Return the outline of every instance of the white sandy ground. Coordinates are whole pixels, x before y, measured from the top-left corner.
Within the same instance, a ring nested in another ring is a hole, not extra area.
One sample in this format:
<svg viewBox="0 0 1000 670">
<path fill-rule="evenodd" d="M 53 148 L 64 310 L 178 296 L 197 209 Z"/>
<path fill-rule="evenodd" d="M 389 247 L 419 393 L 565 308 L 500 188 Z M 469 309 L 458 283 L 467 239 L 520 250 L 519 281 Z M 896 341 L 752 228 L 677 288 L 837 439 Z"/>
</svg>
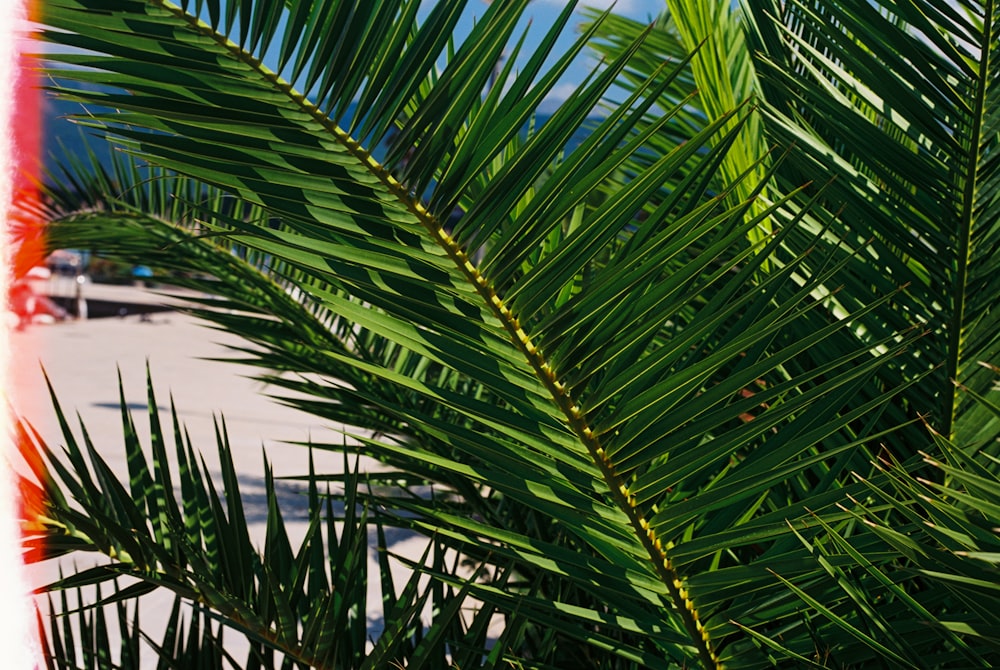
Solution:
<svg viewBox="0 0 1000 670">
<path fill-rule="evenodd" d="M 11 332 L 10 400 L 17 414 L 28 419 L 51 445 L 63 444 L 40 369 L 44 366 L 66 414 L 79 413 L 96 447 L 118 473 L 126 473 L 120 416 L 117 375 L 120 368 L 127 402 L 132 408 L 141 440 L 149 433 L 146 415 L 146 363 L 150 367 L 162 420 L 168 421 L 171 392 L 182 423 L 187 427 L 194 447 L 203 452 L 209 467 L 217 474 L 213 417 L 224 415 L 250 523 L 251 538 L 263 538 L 265 517 L 262 448 L 266 450 L 276 477 L 300 475 L 308 471 L 307 449 L 281 441 L 342 442 L 339 426 L 328 426 L 321 420 L 267 399 L 262 385 L 246 377 L 256 369 L 236 364 L 201 359 L 227 356 L 226 343 L 240 344 L 239 338 L 207 328 L 192 317 L 173 311 L 153 314 L 149 322 L 134 316 L 31 326 L 21 332 Z M 304 532 L 306 507 L 299 483 L 288 482 L 282 485 L 283 511 L 294 545 Z M 173 598 L 167 592 L 156 592 L 144 598 L 141 613 L 144 628 L 156 629 L 156 620 L 165 621 Z M 58 576 L 58 564 L 50 562 L 28 567 L 28 581 L 33 588 Z M 319 472 L 341 472 L 341 454 L 316 452 L 316 465 Z M 395 552 L 418 558 L 425 545 L 417 538 L 401 539 L 389 548 Z M 369 603 L 379 604 L 377 576 L 369 586 Z M 381 620 L 369 612 L 371 633 L 380 631 Z M 370 554 L 371 575 L 378 576 L 374 550 Z M 139 289 L 131 289 L 137 299 L 149 299 L 138 294 Z M 86 565 L 86 557 L 79 557 L 77 565 Z M 173 438 L 168 426 L 168 446 Z"/>
</svg>

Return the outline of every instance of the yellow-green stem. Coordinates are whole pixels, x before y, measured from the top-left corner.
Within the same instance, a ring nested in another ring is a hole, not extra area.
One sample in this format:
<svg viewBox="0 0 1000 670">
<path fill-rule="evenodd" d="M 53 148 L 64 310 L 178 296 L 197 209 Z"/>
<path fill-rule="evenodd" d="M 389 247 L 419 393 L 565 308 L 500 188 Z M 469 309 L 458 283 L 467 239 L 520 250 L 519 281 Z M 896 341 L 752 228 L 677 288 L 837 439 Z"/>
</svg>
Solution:
<svg viewBox="0 0 1000 670">
<path fill-rule="evenodd" d="M 657 574 L 664 583 L 703 665 L 707 668 L 723 668 L 711 644 L 711 638 L 701 622 L 697 611 L 667 553 L 668 549 L 657 536 L 613 466 L 579 408 L 516 318 L 460 247 L 440 225 L 436 218 L 411 196 L 408 190 L 352 138 L 335 124 L 318 108 L 255 58 L 193 17 L 165 3 L 165 8 L 186 20 L 192 28 L 214 40 L 232 53 L 234 57 L 248 65 L 299 106 L 334 137 L 378 178 L 411 212 L 469 280 L 510 335 L 512 341 L 522 352 L 536 375 L 543 383 L 566 418 L 568 424 L 584 445 L 597 465 L 615 501 L 628 518 L 650 558 Z"/>
</svg>

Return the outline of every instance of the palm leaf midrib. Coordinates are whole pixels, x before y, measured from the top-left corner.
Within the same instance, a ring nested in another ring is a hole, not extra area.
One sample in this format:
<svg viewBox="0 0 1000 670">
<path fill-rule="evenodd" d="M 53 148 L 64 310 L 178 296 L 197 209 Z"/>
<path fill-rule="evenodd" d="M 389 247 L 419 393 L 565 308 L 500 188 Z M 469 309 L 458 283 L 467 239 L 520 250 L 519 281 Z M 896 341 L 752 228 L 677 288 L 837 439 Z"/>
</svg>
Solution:
<svg viewBox="0 0 1000 670">
<path fill-rule="evenodd" d="M 985 0 L 984 7 L 982 42 L 978 45 L 982 54 L 976 86 L 970 112 L 972 121 L 967 147 L 966 163 L 963 167 L 963 183 L 956 255 L 957 264 L 953 293 L 955 301 L 948 329 L 948 348 L 947 369 L 948 379 L 957 382 L 963 379 L 962 369 L 977 362 L 965 359 L 966 306 L 968 298 L 972 238 L 976 227 L 976 198 L 978 187 L 985 119 L 987 114 L 986 106 L 993 52 L 998 37 L 994 17 L 997 3 L 993 0 Z M 948 405 L 941 433 L 953 439 L 959 406 L 959 385 L 950 383 L 947 392 Z"/>
<path fill-rule="evenodd" d="M 714 668 L 719 662 L 707 632 L 699 619 L 698 613 L 668 555 L 668 548 L 658 538 L 614 467 L 575 400 L 511 311 L 463 250 L 441 226 L 436 217 L 425 209 L 422 204 L 356 141 L 334 123 L 315 105 L 269 69 L 259 60 L 193 17 L 158 0 L 158 5 L 180 18 L 192 29 L 212 39 L 253 70 L 273 87 L 285 95 L 300 110 L 306 113 L 352 155 L 413 215 L 436 245 L 443 249 L 459 271 L 476 291 L 509 336 L 511 344 L 524 356 L 525 362 L 550 395 L 570 428 L 587 450 L 608 487 L 608 494 L 625 514 L 641 544 L 647 552 L 655 572 L 665 585 L 703 664 Z"/>
</svg>

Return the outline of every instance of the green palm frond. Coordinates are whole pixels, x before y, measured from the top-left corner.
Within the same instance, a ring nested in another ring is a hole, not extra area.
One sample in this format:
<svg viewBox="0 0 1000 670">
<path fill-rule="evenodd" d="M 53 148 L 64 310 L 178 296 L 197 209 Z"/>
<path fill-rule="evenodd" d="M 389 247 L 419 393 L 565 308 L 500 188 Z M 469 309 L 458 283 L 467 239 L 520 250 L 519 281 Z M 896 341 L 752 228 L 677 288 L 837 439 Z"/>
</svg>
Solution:
<svg viewBox="0 0 1000 670">
<path fill-rule="evenodd" d="M 933 423 L 964 444 L 986 444 L 998 433 L 995 422 L 971 403 L 962 411 L 951 380 L 969 381 L 981 393 L 989 392 L 989 381 L 975 362 L 996 357 L 995 325 L 991 319 L 997 298 L 991 260 L 995 255 L 995 118 L 996 10 L 992 2 L 943 3 L 930 1 L 895 3 L 747 3 L 743 12 L 719 12 L 718 2 L 673 3 L 654 26 L 650 52 L 662 58 L 693 58 L 688 90 L 710 90 L 707 101 L 692 100 L 692 108 L 710 110 L 675 129 L 687 131 L 674 138 L 660 136 L 666 147 L 686 139 L 720 108 L 718 98 L 736 93 L 735 100 L 753 97 L 761 106 L 755 141 L 771 141 L 787 152 L 769 192 L 799 188 L 806 182 L 824 186 L 823 205 L 833 214 L 825 232 L 854 248 L 863 243 L 867 249 L 841 278 L 846 283 L 831 305 L 835 315 L 856 310 L 859 303 L 907 285 L 907 292 L 889 309 L 879 311 L 855 332 L 863 339 L 893 332 L 916 320 L 933 332 L 899 364 L 886 367 L 884 386 L 891 387 L 920 370 L 936 369 L 937 383 L 920 384 L 900 405 L 912 413 L 929 414 Z M 614 32 L 598 29 L 598 48 L 609 58 L 621 52 L 622 35 L 634 35 L 643 26 L 618 19 Z M 910 454 L 923 437 L 917 432 L 904 430 L 889 448 L 898 455 Z M 655 70 L 655 61 L 647 56 L 628 76 L 630 87 Z M 730 26 L 746 27 L 752 62 L 740 47 L 744 37 Z M 801 227 L 814 233 L 821 226 L 808 212 Z M 809 242 L 794 235 L 787 239 L 792 248 L 802 251 Z M 690 56 L 698 37 L 709 40 L 703 49 Z"/>
<path fill-rule="evenodd" d="M 403 627 L 375 645 L 378 658 L 443 665 L 445 647 L 471 664 L 650 666 L 760 667 L 769 661 L 754 639 L 794 637 L 784 645 L 804 657 L 815 632 L 791 583 L 822 583 L 831 573 L 809 548 L 853 535 L 864 522 L 838 504 L 892 482 L 872 466 L 883 442 L 905 454 L 896 429 L 940 391 L 925 391 L 935 361 L 911 324 L 932 324 L 918 307 L 928 292 L 897 290 L 913 273 L 881 275 L 871 263 L 886 256 L 890 232 L 849 235 L 835 205 L 851 188 L 805 171 L 819 142 L 774 158 L 760 151 L 759 123 L 777 138 L 784 108 L 771 98 L 763 121 L 741 103 L 746 82 L 733 82 L 698 116 L 684 92 L 691 81 L 709 82 L 724 71 L 703 66 L 730 45 L 719 43 L 648 73 L 647 32 L 619 48 L 546 122 L 525 135 L 524 128 L 573 55 L 602 29 L 596 19 L 553 68 L 542 64 L 573 8 L 570 4 L 523 72 L 503 71 L 504 86 L 487 87 L 527 2 L 492 3 L 461 45 L 449 41 L 464 2 L 438 2 L 418 26 L 418 2 L 183 3 L 52 0 L 46 7 L 44 39 L 84 51 L 52 54 L 56 81 L 102 82 L 114 92 L 57 84 L 56 94 L 113 110 L 90 115 L 84 122 L 154 168 L 118 161 L 114 178 L 79 179 L 53 209 L 59 234 L 124 254 L 149 253 L 160 268 L 208 273 L 216 287 L 199 314 L 257 344 L 246 350 L 277 385 L 306 394 L 288 403 L 357 426 L 358 452 L 374 455 L 391 470 L 380 478 L 432 485 L 430 497 L 375 490 L 361 495 L 390 522 L 427 535 L 454 554 L 412 564 L 414 586 L 428 573 L 442 618 L 410 629 L 417 590 L 401 605 Z M 231 565 L 210 550 L 214 537 L 177 521 L 204 517 L 241 547 L 247 545 L 230 472 L 226 498 L 191 483 L 190 507 L 176 509 L 169 478 L 133 457 L 131 497 L 105 473 L 95 480 L 79 447 L 68 466 L 54 469 L 90 512 L 69 517 L 95 546 L 145 573 L 169 561 L 199 568 L 156 579 L 199 597 L 255 641 L 311 662 L 332 648 L 307 634 L 315 614 L 298 591 L 271 602 L 259 594 L 296 584 L 317 548 L 292 552 L 275 516 L 275 538 L 258 565 L 248 550 Z M 632 81 L 626 95 L 575 149 L 566 146 L 621 78 Z M 466 597 L 487 604 L 468 626 L 454 617 Z M 769 40 L 761 11 L 746 20 L 754 46 Z M 506 621 L 496 646 L 487 649 L 486 630 L 493 612 Z M 357 666 L 361 639 L 355 624 L 350 655 L 330 657 Z M 463 579 L 453 556 L 467 558 L 481 579 Z M 149 523 L 150 537 L 135 538 L 115 530 Z M 79 549 L 81 537 L 70 534 L 62 549 Z"/>
<path fill-rule="evenodd" d="M 156 668 L 160 670 L 187 668 L 212 669 L 249 667 L 245 662 L 236 660 L 225 648 L 226 640 L 222 633 L 200 609 L 190 608 L 191 615 L 186 619 L 181 613 L 186 609 L 181 598 L 175 598 L 162 637 L 154 640 L 141 629 L 136 597 L 115 583 L 113 595 L 104 599 L 99 584 L 92 589 L 75 588 L 74 607 L 68 597 L 69 589 L 61 590 L 57 606 L 50 593 L 48 599 L 48 634 L 40 619 L 40 632 L 46 669 L 79 668 L 106 669 L 140 667 L 143 644 L 147 645 L 157 659 Z M 117 637 L 112 635 L 109 619 L 118 623 Z M 112 604 L 114 613 L 110 616 L 105 612 Z M 125 604 L 130 601 L 134 604 L 131 609 Z M 84 608 L 77 604 L 91 603 Z"/>
<path fill-rule="evenodd" d="M 684 102 L 683 116 L 653 138 L 659 151 L 667 151 L 687 141 L 707 124 L 729 115 L 731 111 L 755 99 L 759 89 L 754 68 L 745 44 L 740 14 L 732 11 L 730 2 L 676 1 L 671 0 L 650 27 L 637 21 L 617 16 L 603 21 L 595 10 L 588 10 L 596 34 L 591 47 L 604 58 L 615 58 L 630 43 L 644 32 L 649 31 L 640 57 L 632 60 L 620 80 L 626 90 L 644 86 L 644 81 L 663 67 L 664 62 L 683 65 L 675 84 L 661 94 L 659 105 L 669 107 Z M 753 198 L 752 215 L 759 215 L 767 206 L 771 186 L 761 183 L 766 180 L 768 149 L 758 113 L 751 113 L 723 156 L 712 185 L 714 191 L 732 190 L 731 202 L 742 202 Z M 761 241 L 771 229 L 769 220 L 764 219 L 749 235 L 751 242 Z"/>
<path fill-rule="evenodd" d="M 380 667 L 384 662 L 421 654 L 443 656 L 444 646 L 464 637 L 466 646 L 485 649 L 485 627 L 492 610 L 481 606 L 468 622 L 461 620 L 464 593 L 436 591 L 412 577 L 396 591 L 382 521 L 372 518 L 359 497 L 359 476 L 355 470 L 340 476 L 337 508 L 329 492 L 322 494 L 314 476 L 307 487 L 310 520 L 300 547 L 291 544 L 269 467 L 265 464 L 267 524 L 260 550 L 250 534 L 223 423 L 217 431 L 222 487 L 219 491 L 171 410 L 174 449 L 170 451 L 150 383 L 149 399 L 150 445 L 140 445 L 133 418 L 121 400 L 128 468 L 127 486 L 122 484 L 81 428 L 83 443 L 77 441 L 57 403 L 56 410 L 63 432 L 64 454 L 60 457 L 25 424 L 19 426 L 19 446 L 30 471 L 19 483 L 34 505 L 26 508 L 23 519 L 25 559 L 34 562 L 78 551 L 98 552 L 111 560 L 59 579 L 45 590 L 62 590 L 61 605 L 53 610 L 76 621 L 76 627 L 53 618 L 45 647 L 51 664 L 75 663 L 79 656 L 86 667 L 138 667 L 142 640 L 163 658 L 159 667 L 186 667 L 184 659 L 214 667 L 284 667 L 282 658 L 314 667 Z M 158 587 L 173 591 L 177 598 L 163 638 L 154 641 L 138 626 L 139 606 L 129 616 L 123 601 L 138 599 Z M 221 639 L 224 629 L 250 643 L 245 660 L 228 657 Z M 369 528 L 378 532 L 379 575 L 368 575 Z M 120 628 L 120 650 L 114 650 L 108 632 L 106 608 L 114 605 Z M 384 635 L 369 649 L 369 614 L 382 611 Z M 447 629 L 449 636 L 429 636 L 421 619 L 425 606 L 433 610 L 432 627 Z M 368 602 L 368 578 L 379 579 L 383 587 L 382 604 Z M 111 581 L 115 586 L 114 595 L 101 599 L 100 584 Z M 78 594 L 76 609 L 71 610 L 65 594 L 75 588 Z M 97 588 L 96 599 L 84 599 L 82 586 Z M 184 625 L 181 611 L 191 612 Z M 122 578 L 132 585 L 117 586 Z"/>
<path fill-rule="evenodd" d="M 883 483 L 865 482 L 869 491 L 845 503 L 845 508 L 861 522 L 850 535 L 830 528 L 822 542 L 803 540 L 826 573 L 826 579 L 786 581 L 813 615 L 810 644 L 779 644 L 757 635 L 758 642 L 794 659 L 810 657 L 826 666 L 861 667 L 881 662 L 908 668 L 994 667 L 1000 648 L 1000 626 L 998 620 L 998 563 L 1000 555 L 996 531 L 1000 512 L 1000 484 L 995 473 L 995 459 L 983 452 L 951 444 L 945 437 L 933 431 L 936 457 L 925 454 L 925 477 L 895 463 L 885 462 L 882 469 L 888 478 Z M 997 416 L 997 409 L 975 395 L 968 400 Z"/>
<path fill-rule="evenodd" d="M 963 405 L 952 379 L 985 394 L 992 382 L 976 362 L 996 359 L 999 339 L 994 315 L 999 297 L 992 267 L 996 252 L 997 115 L 998 7 L 992 0 L 946 3 L 933 0 L 910 0 L 901 3 L 833 2 L 820 7 L 808 2 L 747 3 L 752 47 L 757 53 L 768 133 L 780 143 L 797 145 L 787 183 L 798 186 L 803 178 L 835 177 L 828 194 L 828 207 L 842 211 L 835 230 L 844 240 L 873 239 L 867 261 L 878 270 L 865 276 L 874 286 L 909 285 L 895 312 L 881 315 L 885 323 L 898 323 L 899 315 L 908 313 L 925 322 L 934 333 L 915 349 L 910 369 L 938 367 L 937 383 L 921 385 L 911 402 L 919 412 L 933 412 L 933 425 L 959 444 L 979 444 L 997 434 L 997 423 L 971 403 Z"/>
</svg>

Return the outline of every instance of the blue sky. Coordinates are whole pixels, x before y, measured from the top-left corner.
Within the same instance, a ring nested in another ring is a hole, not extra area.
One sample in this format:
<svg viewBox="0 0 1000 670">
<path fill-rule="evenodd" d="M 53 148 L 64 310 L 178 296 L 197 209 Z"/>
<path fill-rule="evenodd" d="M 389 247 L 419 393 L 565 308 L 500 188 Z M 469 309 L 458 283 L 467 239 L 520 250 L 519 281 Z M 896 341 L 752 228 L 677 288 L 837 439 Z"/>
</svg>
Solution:
<svg viewBox="0 0 1000 670">
<path fill-rule="evenodd" d="M 567 50 L 578 34 L 576 27 L 584 20 L 583 7 L 589 7 L 603 11 L 613 6 L 614 13 L 645 22 L 651 20 L 665 8 L 665 0 L 584 0 L 580 0 L 568 27 L 561 36 L 550 59 L 550 63 Z M 567 4 L 566 0 L 533 0 L 529 5 L 515 35 L 515 39 L 524 29 L 528 31 L 525 47 L 514 67 L 530 58 L 533 46 L 537 44 Z M 550 112 L 582 82 L 596 64 L 596 60 L 585 50 L 553 90 L 542 106 L 541 111 L 545 113 Z M 455 34 L 456 40 L 461 40 L 468 34 L 476 18 L 482 15 L 488 8 L 488 0 L 468 0 L 467 10 L 461 20 Z M 22 43 L 21 48 L 32 50 L 52 51 L 59 48 L 51 45 L 40 45 L 36 43 L 31 48 Z M 438 0 L 424 0 L 420 12 L 425 17 Z M 265 64 L 269 59 L 265 56 Z"/>
<path fill-rule="evenodd" d="M 585 19 L 581 9 L 585 7 L 603 10 L 613 6 L 613 13 L 645 22 L 651 20 L 666 8 L 665 0 L 580 0 L 569 25 L 560 38 L 554 50 L 555 56 L 550 57 L 551 62 L 567 50 L 577 36 L 575 28 Z M 567 4 L 566 0 L 534 0 L 528 7 L 517 31 L 530 30 L 524 51 L 518 60 L 523 63 L 531 55 L 530 47 L 537 44 Z M 556 86 L 541 108 L 544 113 L 550 111 L 574 90 L 596 64 L 596 60 L 586 56 L 586 50 Z M 486 11 L 488 4 L 487 0 L 471 0 L 456 32 L 456 38 L 460 39 L 470 32 L 475 16 L 481 16 Z M 437 0 L 425 0 L 421 9 L 422 15 L 428 13 Z"/>
</svg>

